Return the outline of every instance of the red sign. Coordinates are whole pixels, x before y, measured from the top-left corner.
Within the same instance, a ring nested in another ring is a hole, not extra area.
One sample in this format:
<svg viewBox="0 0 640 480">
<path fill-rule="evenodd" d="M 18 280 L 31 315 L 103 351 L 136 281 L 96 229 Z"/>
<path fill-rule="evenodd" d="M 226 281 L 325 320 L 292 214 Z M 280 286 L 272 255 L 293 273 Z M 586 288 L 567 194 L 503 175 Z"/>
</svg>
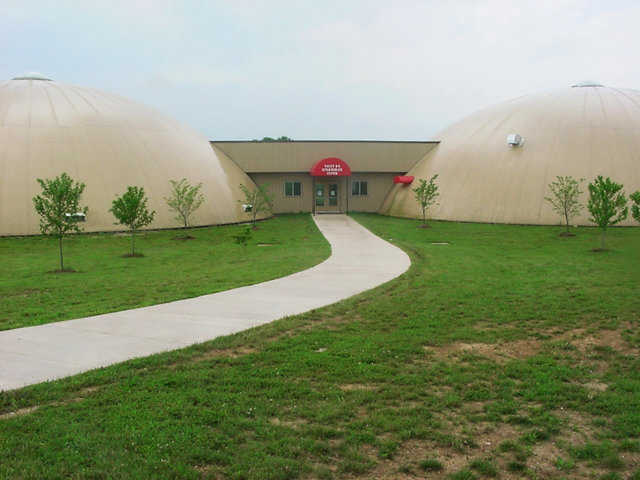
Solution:
<svg viewBox="0 0 640 480">
<path fill-rule="evenodd" d="M 411 182 L 415 179 L 414 178 L 413 176 L 395 176 L 394 179 L 394 183 L 398 183 L 407 185 L 413 183 Z"/>
<path fill-rule="evenodd" d="M 351 176 L 351 170 L 348 164 L 339 158 L 330 157 L 321 160 L 314 164 L 310 171 L 311 176 Z"/>
</svg>

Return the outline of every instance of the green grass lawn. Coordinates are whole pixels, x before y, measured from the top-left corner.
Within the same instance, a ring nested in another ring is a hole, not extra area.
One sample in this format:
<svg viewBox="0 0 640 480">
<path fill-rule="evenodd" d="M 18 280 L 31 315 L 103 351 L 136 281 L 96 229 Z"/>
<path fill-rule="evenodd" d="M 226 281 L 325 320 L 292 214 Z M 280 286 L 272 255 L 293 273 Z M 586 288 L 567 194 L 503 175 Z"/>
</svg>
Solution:
<svg viewBox="0 0 640 480">
<path fill-rule="evenodd" d="M 78 272 L 70 274 L 48 273 L 59 268 L 57 239 L 44 237 L 0 238 L 0 330 L 40 324 L 161 303 L 215 292 L 280 277 L 313 266 L 329 256 L 331 250 L 309 215 L 285 215 L 261 222 L 246 247 L 236 244 L 232 236 L 246 229 L 246 225 L 237 225 L 141 233 L 137 239 L 137 250 L 144 254 L 144 258 L 122 258 L 130 250 L 130 237 L 125 234 L 88 234 L 71 236 L 64 240 L 65 264 Z M 176 240 L 190 234 L 194 239 Z"/>
<path fill-rule="evenodd" d="M 576 238 L 558 238 L 558 228 L 485 225 L 436 222 L 431 229 L 417 229 L 415 221 L 360 214 L 353 216 L 376 233 L 407 250 L 414 264 L 406 275 L 376 289 L 322 309 L 182 350 L 137 360 L 58 381 L 0 394 L 0 478 L 221 478 L 250 479 L 327 478 L 452 478 L 553 478 L 640 479 L 640 228 L 611 230 L 609 252 L 594 253 L 599 234 L 594 229 L 580 229 Z"/>
</svg>

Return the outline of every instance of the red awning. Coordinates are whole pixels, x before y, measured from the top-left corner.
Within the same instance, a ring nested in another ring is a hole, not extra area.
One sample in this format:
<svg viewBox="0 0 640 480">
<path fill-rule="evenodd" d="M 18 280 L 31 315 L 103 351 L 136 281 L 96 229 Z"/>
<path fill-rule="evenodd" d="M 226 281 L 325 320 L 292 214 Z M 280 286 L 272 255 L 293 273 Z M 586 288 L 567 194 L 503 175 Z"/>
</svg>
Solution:
<svg viewBox="0 0 640 480">
<path fill-rule="evenodd" d="M 351 170 L 348 164 L 339 158 L 333 157 L 329 157 L 316 162 L 310 170 L 310 174 L 313 176 L 351 176 Z"/>
<path fill-rule="evenodd" d="M 394 179 L 394 183 L 405 184 L 410 184 L 414 181 L 414 176 L 395 176 Z"/>
</svg>

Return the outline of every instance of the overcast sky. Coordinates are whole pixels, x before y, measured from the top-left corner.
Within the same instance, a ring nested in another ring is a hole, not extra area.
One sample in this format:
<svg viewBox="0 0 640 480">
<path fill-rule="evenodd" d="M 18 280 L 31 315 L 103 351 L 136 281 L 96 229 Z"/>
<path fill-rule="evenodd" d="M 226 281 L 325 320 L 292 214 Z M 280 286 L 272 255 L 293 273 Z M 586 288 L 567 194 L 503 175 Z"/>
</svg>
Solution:
<svg viewBox="0 0 640 480">
<path fill-rule="evenodd" d="M 176 1 L 152 0 L 52 2 L 0 0 L 0 80 L 30 71 L 40 71 L 55 80 L 110 91 L 141 102 L 184 121 L 211 139 L 247 139 L 285 135 L 298 139 L 362 139 L 427 140 L 451 122 L 482 107 L 523 94 L 567 86 L 580 80 L 594 80 L 613 87 L 640 88 L 640 1 L 516 0 L 476 1 L 455 0 L 445 1 L 317 1 Z"/>
</svg>

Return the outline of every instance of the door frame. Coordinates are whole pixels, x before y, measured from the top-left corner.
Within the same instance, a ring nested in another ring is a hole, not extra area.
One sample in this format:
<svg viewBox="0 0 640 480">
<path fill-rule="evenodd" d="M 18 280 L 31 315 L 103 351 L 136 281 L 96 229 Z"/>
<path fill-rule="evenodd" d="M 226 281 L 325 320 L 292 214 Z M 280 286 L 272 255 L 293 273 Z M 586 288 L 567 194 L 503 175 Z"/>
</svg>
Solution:
<svg viewBox="0 0 640 480">
<path fill-rule="evenodd" d="M 313 180 L 312 209 L 313 214 L 321 213 L 324 214 L 333 214 L 348 213 L 348 177 L 344 176 L 318 177 L 322 180 L 318 180 L 314 175 Z M 334 184 L 337 185 L 337 207 L 333 210 L 327 209 L 328 205 L 320 209 L 317 208 L 316 201 L 316 189 L 319 184 L 325 185 L 325 198 L 328 203 L 329 199 L 328 190 L 330 184 Z M 345 198 L 344 203 L 342 198 L 343 194 Z M 344 189 L 344 193 L 341 193 L 341 189 Z"/>
</svg>

